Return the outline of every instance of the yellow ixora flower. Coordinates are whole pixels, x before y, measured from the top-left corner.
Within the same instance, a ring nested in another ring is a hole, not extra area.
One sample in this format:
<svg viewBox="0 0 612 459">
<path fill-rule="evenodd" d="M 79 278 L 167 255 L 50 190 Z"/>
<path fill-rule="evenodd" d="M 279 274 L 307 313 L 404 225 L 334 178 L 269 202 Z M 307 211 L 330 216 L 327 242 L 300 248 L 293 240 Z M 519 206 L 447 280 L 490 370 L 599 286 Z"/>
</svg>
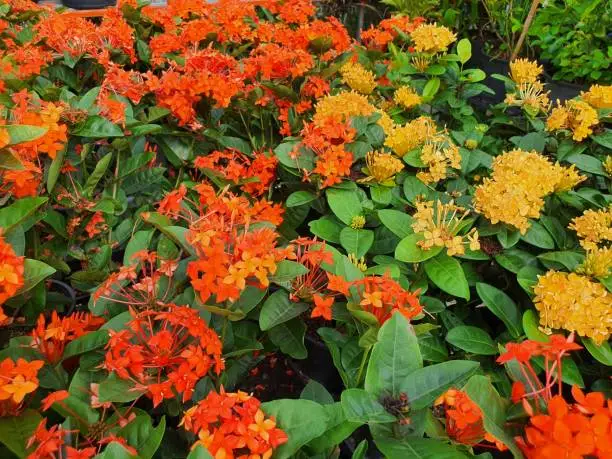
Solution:
<svg viewBox="0 0 612 459">
<path fill-rule="evenodd" d="M 368 268 L 364 257 L 359 258 L 358 259 L 354 253 L 350 253 L 347 257 L 351 263 L 352 264 L 360 270 L 360 271 L 365 272 Z"/>
<path fill-rule="evenodd" d="M 362 94 L 368 95 L 371 94 L 377 85 L 374 74 L 358 63 L 348 62 L 340 68 L 340 73 L 342 76 L 342 81 L 352 89 Z"/>
<path fill-rule="evenodd" d="M 612 242 L 612 205 L 607 209 L 597 210 L 587 210 L 580 216 L 573 219 L 568 227 L 576 232 L 582 247 L 588 250 L 593 250 L 597 248 L 598 244 Z"/>
<path fill-rule="evenodd" d="M 550 333 L 552 329 L 563 329 L 575 332 L 582 336 L 591 337 L 598 345 L 607 340 L 612 332 L 612 294 L 600 283 L 591 280 L 587 277 L 574 273 L 558 272 L 553 270 L 538 278 L 538 282 L 534 287 L 534 304 L 540 315 L 540 323 L 546 333 Z"/>
<path fill-rule="evenodd" d="M 610 155 L 609 154 L 603 162 L 604 169 L 605 169 L 608 176 L 612 177 L 612 156 Z"/>
<path fill-rule="evenodd" d="M 592 85 L 586 93 L 582 92 L 580 96 L 583 100 L 593 107 L 597 109 L 608 109 L 612 108 L 612 85 L 603 86 L 601 85 Z"/>
<path fill-rule="evenodd" d="M 393 180 L 396 174 L 404 168 L 403 162 L 391 154 L 382 152 L 371 151 L 366 154 L 366 168 L 364 168 L 364 172 L 369 176 L 363 179 L 359 181 L 363 183 L 374 182 L 380 184 L 394 184 Z"/>
<path fill-rule="evenodd" d="M 558 103 L 557 107 L 553 109 L 547 121 L 546 128 L 549 131 L 554 131 L 562 129 L 566 129 L 571 131 L 573 140 L 580 142 L 593 132 L 592 127 L 599 123 L 597 111 L 586 102 L 572 99 L 567 101 L 564 105 Z"/>
<path fill-rule="evenodd" d="M 421 160 L 428 168 L 428 170 L 417 173 L 417 178 L 427 184 L 432 183 L 436 183 L 447 178 L 449 168 L 459 169 L 461 166 L 461 156 L 459 152 L 459 148 L 445 135 L 439 135 L 427 141 L 423 147 L 420 156 Z"/>
<path fill-rule="evenodd" d="M 402 106 L 407 109 L 410 109 L 421 104 L 422 100 L 420 96 L 411 88 L 408 86 L 403 86 L 396 90 L 394 96 L 394 100 L 397 104 Z"/>
<path fill-rule="evenodd" d="M 434 121 L 428 117 L 422 116 L 401 126 L 397 126 L 388 133 L 384 144 L 391 149 L 399 156 L 403 156 L 410 151 L 424 144 L 427 139 L 435 135 L 437 131 L 437 127 Z"/>
<path fill-rule="evenodd" d="M 519 58 L 510 63 L 510 74 L 511 78 L 516 84 L 531 83 L 536 83 L 543 71 L 543 67 L 537 64 L 537 62 L 526 59 Z"/>
<path fill-rule="evenodd" d="M 474 207 L 494 224 L 501 221 L 515 227 L 525 234 L 529 227 L 529 218 L 538 218 L 544 205 L 544 197 L 554 192 L 567 191 L 585 178 L 579 175 L 573 167 L 568 168 L 552 163 L 546 158 L 534 151 L 528 152 L 518 149 L 503 154 L 495 158 L 492 167 L 493 171 L 490 178 L 485 178 L 482 184 L 476 187 L 474 198 Z"/>
<path fill-rule="evenodd" d="M 443 26 L 439 26 L 435 24 L 422 24 L 409 34 L 414 42 L 414 46 L 417 52 L 424 52 L 433 54 L 438 53 L 445 52 L 450 44 L 451 44 L 456 40 L 457 36 L 449 29 Z"/>
<path fill-rule="evenodd" d="M 603 248 L 595 248 L 587 251 L 586 257 L 583 263 L 575 269 L 577 273 L 596 278 L 606 278 L 611 274 L 612 266 L 612 248 L 608 247 Z"/>
<path fill-rule="evenodd" d="M 467 235 L 459 235 L 463 227 L 465 218 L 469 215 L 469 211 L 462 207 L 456 205 L 451 201 L 445 204 L 439 201 L 416 201 L 417 212 L 413 215 L 414 222 L 412 226 L 415 233 L 423 235 L 423 239 L 416 244 L 424 250 L 429 250 L 434 247 L 446 247 L 449 256 L 465 254 L 465 245 L 469 245 L 471 250 L 478 250 L 480 246 L 477 229 L 473 228 Z"/>
</svg>

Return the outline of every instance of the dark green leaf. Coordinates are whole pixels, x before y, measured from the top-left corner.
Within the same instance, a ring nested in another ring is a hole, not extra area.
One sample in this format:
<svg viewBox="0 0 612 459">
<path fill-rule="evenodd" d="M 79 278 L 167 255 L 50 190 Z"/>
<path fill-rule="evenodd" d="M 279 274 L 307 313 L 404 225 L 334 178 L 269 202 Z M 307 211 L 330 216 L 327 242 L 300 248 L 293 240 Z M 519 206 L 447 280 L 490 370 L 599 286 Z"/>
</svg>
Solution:
<svg viewBox="0 0 612 459">
<path fill-rule="evenodd" d="M 438 288 L 452 295 L 469 300 L 470 296 L 470 292 L 467 279 L 459 261 L 445 254 L 439 254 L 438 256 L 426 261 L 424 265 L 426 274 Z"/>
<path fill-rule="evenodd" d="M 446 336 L 446 340 L 451 344 L 467 352 L 480 355 L 496 355 L 498 352 L 497 347 L 487 332 L 477 327 L 469 326 L 459 326 L 451 329 Z"/>
<path fill-rule="evenodd" d="M 518 338 L 522 333 L 521 314 L 517 306 L 511 298 L 502 291 L 492 286 L 485 283 L 477 283 L 476 287 L 478 294 L 489 310 L 504 322 L 510 333 L 513 337 Z"/>
<path fill-rule="evenodd" d="M 395 417 L 386 411 L 385 407 L 380 403 L 374 395 L 362 389 L 347 389 L 342 392 L 341 397 L 341 403 L 347 420 L 359 423 L 387 423 L 396 421 Z"/>
</svg>

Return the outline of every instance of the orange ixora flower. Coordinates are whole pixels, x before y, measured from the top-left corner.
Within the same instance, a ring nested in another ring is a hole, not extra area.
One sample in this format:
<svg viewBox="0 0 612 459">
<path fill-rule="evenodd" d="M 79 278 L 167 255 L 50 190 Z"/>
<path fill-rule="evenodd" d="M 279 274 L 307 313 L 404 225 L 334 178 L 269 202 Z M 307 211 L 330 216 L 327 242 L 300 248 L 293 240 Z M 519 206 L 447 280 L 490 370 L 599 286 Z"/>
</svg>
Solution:
<svg viewBox="0 0 612 459">
<path fill-rule="evenodd" d="M 220 394 L 212 390 L 206 398 L 185 412 L 181 425 L 188 431 L 195 433 L 199 437 L 192 447 L 200 445 L 207 449 L 215 459 L 269 459 L 272 455 L 275 448 L 287 442 L 288 438 L 284 431 L 277 427 L 274 418 L 267 418 L 260 406 L 260 401 L 254 397 L 244 392 L 230 393 L 225 392 L 222 387 Z"/>
<path fill-rule="evenodd" d="M 422 310 L 418 297 L 418 291 L 414 293 L 406 290 L 388 275 L 380 276 L 369 276 L 350 282 L 345 281 L 340 276 L 330 276 L 329 289 L 345 295 L 350 301 L 354 299 L 350 293 L 349 289 L 354 286 L 358 295 L 356 302 L 352 307 L 349 303 L 349 309 L 353 307 L 372 314 L 381 325 L 385 322 L 397 311 L 409 320 L 420 314 Z"/>
<path fill-rule="evenodd" d="M 408 16 L 400 16 L 398 15 L 381 21 L 376 27 L 373 26 L 366 30 L 362 34 L 362 38 L 367 47 L 376 49 L 385 50 L 388 44 L 394 41 L 401 33 L 406 35 L 412 32 L 426 20 L 420 17 L 411 20 Z"/>
<path fill-rule="evenodd" d="M 9 318 L 5 315 L 1 306 L 10 298 L 16 294 L 23 285 L 24 281 L 24 257 L 16 256 L 12 246 L 5 241 L 0 231 L 0 326 L 9 322 Z"/>
<path fill-rule="evenodd" d="M 531 414 L 529 425 L 526 427 L 524 437 L 517 437 L 517 443 L 528 459 L 540 459 L 579 458 L 588 457 L 604 459 L 612 457 L 612 400 L 606 400 L 604 393 L 595 392 L 584 394 L 577 386 L 573 386 L 572 393 L 576 403 L 569 403 L 560 395 L 555 395 L 548 401 L 546 414 Z"/>
<path fill-rule="evenodd" d="M 278 163 L 278 159 L 271 153 L 259 152 L 254 152 L 251 158 L 236 150 L 227 150 L 223 151 L 214 151 L 204 156 L 197 157 L 194 161 L 194 166 L 200 169 L 204 169 L 211 173 L 240 186 L 243 191 L 254 196 L 260 196 L 267 192 L 270 186 L 276 177 L 276 167 Z"/>
<path fill-rule="evenodd" d="M 24 400 L 27 395 L 32 393 L 38 388 L 39 382 L 37 377 L 39 370 L 43 367 L 44 362 L 40 360 L 36 360 L 29 362 L 20 358 L 15 361 L 9 358 L 0 361 L 0 417 L 5 416 L 17 416 L 22 409 Z"/>
<path fill-rule="evenodd" d="M 191 399 L 196 383 L 211 371 L 218 375 L 224 369 L 224 362 L 221 356 L 222 344 L 219 338 L 200 316 L 197 310 L 188 307 L 169 304 L 164 312 L 149 311 L 137 312 L 131 309 L 132 320 L 127 324 L 127 328 L 116 332 L 111 330 L 104 365 L 105 369 L 116 373 L 119 378 L 132 381 L 137 389 L 144 389 L 156 407 L 165 399 L 171 399 L 181 393 L 183 402 Z"/>
<path fill-rule="evenodd" d="M 483 413 L 479 406 L 471 400 L 465 392 L 455 389 L 449 389 L 434 402 L 434 411 L 442 412 L 446 422 L 446 431 L 451 439 L 460 443 L 472 446 L 479 444 L 484 441 L 494 443 L 498 450 L 503 451 L 507 449 L 504 444 L 485 431 L 483 421 Z"/>
<path fill-rule="evenodd" d="M 93 298 L 96 303 L 101 299 L 114 303 L 125 305 L 137 310 L 153 309 L 158 310 L 166 307 L 166 300 L 173 287 L 173 275 L 178 266 L 178 260 L 168 260 L 159 258 L 157 252 L 142 250 L 133 254 L 129 264 L 120 267 L 119 271 L 110 274 L 94 293 Z"/>
<path fill-rule="evenodd" d="M 39 351 L 51 365 L 60 361 L 63 355 L 66 345 L 72 341 L 91 332 L 96 330 L 105 323 L 104 319 L 92 315 L 88 313 L 77 312 L 60 319 L 56 311 L 52 311 L 51 320 L 47 322 L 43 313 L 39 316 L 36 327 L 32 332 L 32 347 Z"/>
</svg>

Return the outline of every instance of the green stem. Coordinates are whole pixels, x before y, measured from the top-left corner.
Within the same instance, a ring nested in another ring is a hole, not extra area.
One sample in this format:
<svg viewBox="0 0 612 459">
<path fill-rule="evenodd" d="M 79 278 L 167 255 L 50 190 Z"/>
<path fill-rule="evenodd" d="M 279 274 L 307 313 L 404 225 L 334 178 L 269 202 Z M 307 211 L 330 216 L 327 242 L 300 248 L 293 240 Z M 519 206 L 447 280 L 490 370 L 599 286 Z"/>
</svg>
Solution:
<svg viewBox="0 0 612 459">
<path fill-rule="evenodd" d="M 364 351 L 360 365 L 357 376 L 356 384 L 358 388 L 359 384 L 360 386 L 362 376 L 365 368 L 366 361 L 372 347 L 373 346 L 368 346 Z"/>
</svg>

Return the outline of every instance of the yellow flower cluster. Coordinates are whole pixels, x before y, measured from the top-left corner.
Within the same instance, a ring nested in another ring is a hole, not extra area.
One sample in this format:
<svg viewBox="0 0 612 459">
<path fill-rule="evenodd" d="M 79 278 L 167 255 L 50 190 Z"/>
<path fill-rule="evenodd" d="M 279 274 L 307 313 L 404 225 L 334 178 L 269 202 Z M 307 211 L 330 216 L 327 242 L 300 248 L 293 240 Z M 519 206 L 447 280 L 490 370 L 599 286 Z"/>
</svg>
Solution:
<svg viewBox="0 0 612 459">
<path fill-rule="evenodd" d="M 606 243 L 612 240 L 612 206 L 608 207 L 610 208 L 597 211 L 593 210 L 587 210 L 580 216 L 573 219 L 568 228 L 575 230 L 579 238 L 581 246 L 588 250 L 596 249 L 600 243 Z"/>
<path fill-rule="evenodd" d="M 612 156 L 610 155 L 609 154 L 603 162 L 603 164 L 604 168 L 608 175 L 612 177 Z"/>
<path fill-rule="evenodd" d="M 569 331 L 576 331 L 579 335 L 590 337 L 598 344 L 608 340 L 612 331 L 612 295 L 601 283 L 592 281 L 587 277 L 574 273 L 557 272 L 553 270 L 538 278 L 538 282 L 534 288 L 535 295 L 534 302 L 536 308 L 540 313 L 540 323 L 548 333 L 552 329 L 565 329 Z"/>
<path fill-rule="evenodd" d="M 438 182 L 447 178 L 448 174 L 448 168 L 460 169 L 461 165 L 461 156 L 459 152 L 459 148 L 446 136 L 441 136 L 437 135 L 432 139 L 427 141 L 423 147 L 421 153 L 421 161 L 429 167 L 428 171 L 424 171 L 417 173 L 417 178 L 426 184 Z"/>
<path fill-rule="evenodd" d="M 359 258 L 358 259 L 354 253 L 350 253 L 347 257 L 350 262 L 361 271 L 364 272 L 368 269 L 366 262 L 364 257 Z"/>
<path fill-rule="evenodd" d="M 369 116 L 378 112 L 381 116 L 377 122 L 387 135 L 395 129 L 395 124 L 389 115 L 383 111 L 370 104 L 367 97 L 354 91 L 343 91 L 335 95 L 329 95 L 324 97 L 318 101 L 315 107 L 315 112 L 313 116 L 313 120 L 316 125 L 325 126 L 325 121 L 330 117 L 344 121 L 355 116 Z"/>
<path fill-rule="evenodd" d="M 543 71 L 543 67 L 536 62 L 520 58 L 521 59 L 516 59 L 510 63 L 510 72 L 511 78 L 516 84 L 531 83 L 536 83 Z"/>
<path fill-rule="evenodd" d="M 368 95 L 371 94 L 377 85 L 374 74 L 358 63 L 348 62 L 341 67 L 340 72 L 342 76 L 342 81 L 352 89 L 359 92 L 359 93 Z"/>
<path fill-rule="evenodd" d="M 395 126 L 387 135 L 385 141 L 385 145 L 394 151 L 398 156 L 402 156 L 414 149 L 420 146 L 428 139 L 436 134 L 437 128 L 434 121 L 428 117 L 422 116 L 402 126 Z"/>
<path fill-rule="evenodd" d="M 552 111 L 547 121 L 546 127 L 548 131 L 555 131 L 561 129 L 568 129 L 572 131 L 572 138 L 579 142 L 592 133 L 592 127 L 599 123 L 597 111 L 586 102 L 578 100 L 569 100 L 563 105 L 559 104 Z"/>
<path fill-rule="evenodd" d="M 366 97 L 353 91 L 344 91 L 334 95 L 328 95 L 319 100 L 316 105 L 313 120 L 317 125 L 324 125 L 325 121 L 330 117 L 334 117 L 342 120 L 346 120 L 353 116 L 368 116 L 375 112 L 376 108 L 370 104 Z"/>
<path fill-rule="evenodd" d="M 465 245 L 469 245 L 471 250 L 478 250 L 480 247 L 479 238 L 477 230 L 474 227 L 468 234 L 463 236 L 458 234 L 462 227 L 462 223 L 469 213 L 465 208 L 455 205 L 452 201 L 445 204 L 439 201 L 416 201 L 417 212 L 413 215 L 414 222 L 412 226 L 415 233 L 423 235 L 423 240 L 416 244 L 424 250 L 429 250 L 434 247 L 446 247 L 449 256 L 457 255 L 461 255 L 465 253 Z"/>
<path fill-rule="evenodd" d="M 451 30 L 443 26 L 438 26 L 435 24 L 425 24 L 421 25 L 410 34 L 417 52 L 425 52 L 433 54 L 446 51 L 449 45 L 455 41 L 457 37 Z"/>
<path fill-rule="evenodd" d="M 351 222 L 350 227 L 354 229 L 361 229 L 365 226 L 366 220 L 364 216 L 362 215 L 355 215 L 357 216 L 353 216 Z"/>
<path fill-rule="evenodd" d="M 368 176 L 368 177 L 359 181 L 366 183 L 369 182 L 375 182 L 381 184 L 389 184 L 394 185 L 393 180 L 396 174 L 402 170 L 404 166 L 403 162 L 396 158 L 394 155 L 387 153 L 372 151 L 366 154 L 366 167 L 364 171 Z"/>
<path fill-rule="evenodd" d="M 537 63 L 526 59 L 516 59 L 510 65 L 510 75 L 516 86 L 515 91 L 507 94 L 504 102 L 509 105 L 517 106 L 523 108 L 534 117 L 540 112 L 547 112 L 550 106 L 550 101 L 548 96 L 549 92 L 544 91 L 544 86 L 538 79 L 543 70 Z"/>
<path fill-rule="evenodd" d="M 586 93 L 581 93 L 581 98 L 586 102 L 593 107 L 597 109 L 608 109 L 612 108 L 612 85 L 605 86 L 597 85 L 592 85 Z"/>
<path fill-rule="evenodd" d="M 394 96 L 394 100 L 398 105 L 402 105 L 404 108 L 409 109 L 422 103 L 422 99 L 413 89 L 408 86 L 403 86 L 396 90 Z"/>
<path fill-rule="evenodd" d="M 554 192 L 568 190 L 586 178 L 575 172 L 574 166 L 566 168 L 557 164 L 552 164 L 548 159 L 534 151 L 528 152 L 518 149 L 502 154 L 494 159 L 492 177 L 484 179 L 483 183 L 476 188 L 474 198 L 474 205 L 476 210 L 484 215 L 494 224 L 500 221 L 512 225 L 525 234 L 529 227 L 529 218 L 538 218 L 541 210 L 544 205 L 544 197 Z"/>
<path fill-rule="evenodd" d="M 609 276 L 612 268 L 612 248 L 608 247 L 603 248 L 595 248 L 587 251 L 585 260 L 581 265 L 576 268 L 576 272 L 585 275 L 597 278 L 605 278 Z"/>
</svg>

